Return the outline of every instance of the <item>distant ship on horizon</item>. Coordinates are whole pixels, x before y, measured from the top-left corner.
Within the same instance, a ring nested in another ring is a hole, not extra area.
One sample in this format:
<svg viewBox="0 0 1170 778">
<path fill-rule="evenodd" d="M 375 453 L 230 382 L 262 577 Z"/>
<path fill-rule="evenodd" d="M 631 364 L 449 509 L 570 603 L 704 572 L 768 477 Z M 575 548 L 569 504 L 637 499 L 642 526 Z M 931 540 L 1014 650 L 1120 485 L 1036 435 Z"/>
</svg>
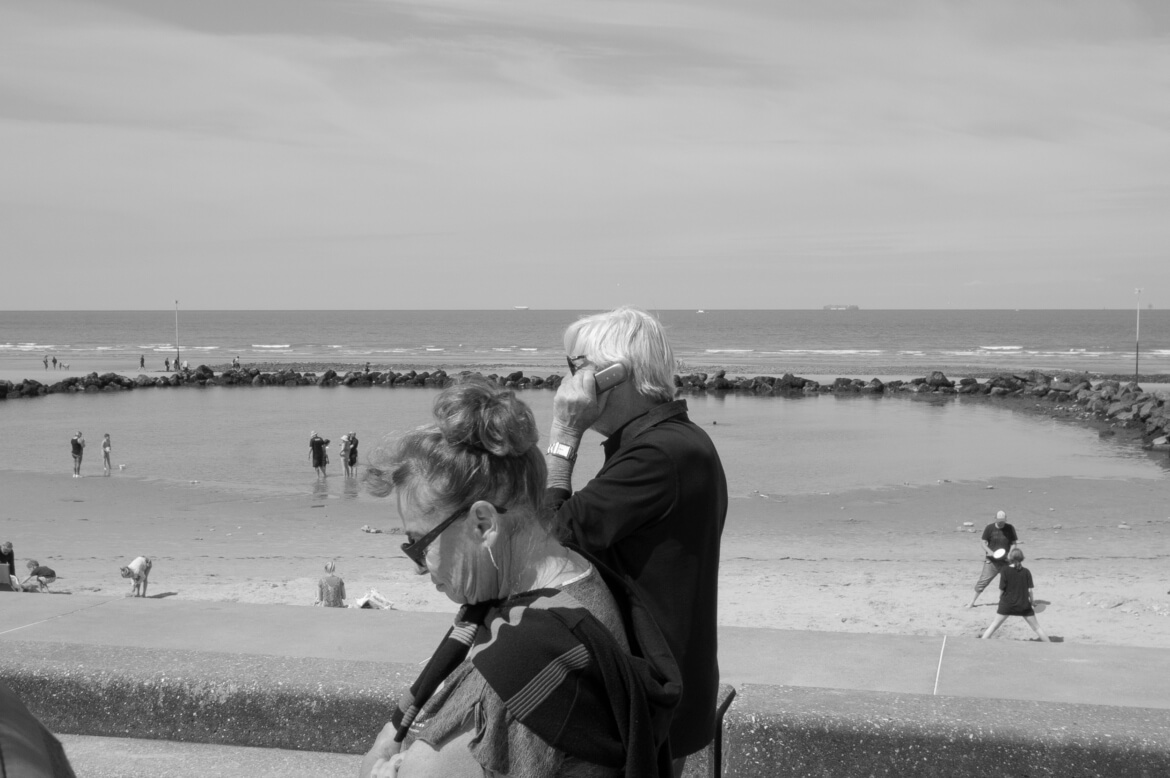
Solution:
<svg viewBox="0 0 1170 778">
<path fill-rule="evenodd" d="M 849 310 L 847 311 L 859 310 L 859 306 L 855 305 L 824 305 L 823 310 L 838 311 L 842 311 Z"/>
<path fill-rule="evenodd" d="M 514 305 L 513 308 L 515 310 L 529 310 L 529 306 Z"/>
</svg>

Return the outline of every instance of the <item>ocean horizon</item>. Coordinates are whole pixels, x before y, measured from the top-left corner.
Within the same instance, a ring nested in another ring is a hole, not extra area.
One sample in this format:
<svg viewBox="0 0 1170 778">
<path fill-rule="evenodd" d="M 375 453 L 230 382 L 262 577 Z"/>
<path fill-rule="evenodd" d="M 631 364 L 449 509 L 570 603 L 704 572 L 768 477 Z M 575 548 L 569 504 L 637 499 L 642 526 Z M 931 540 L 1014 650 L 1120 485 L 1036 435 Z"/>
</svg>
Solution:
<svg viewBox="0 0 1170 778">
<path fill-rule="evenodd" d="M 313 310 L 270 311 L 186 310 L 173 311 L 0 311 L 0 370 L 43 369 L 42 359 L 55 357 L 75 369 L 134 373 L 142 356 L 148 370 L 158 370 L 177 353 L 192 365 L 224 365 L 237 357 L 244 363 L 291 363 L 372 364 L 376 369 L 510 365 L 559 370 L 563 362 L 562 331 L 572 321 L 590 311 L 529 309 L 361 311 Z M 724 367 L 741 372 L 859 375 L 900 375 L 936 369 L 965 373 L 1032 370 L 1126 374 L 1135 371 L 1135 357 L 1142 374 L 1170 374 L 1170 310 L 1141 310 L 1139 344 L 1136 310 L 671 310 L 655 311 L 665 327 L 682 369 Z"/>
</svg>

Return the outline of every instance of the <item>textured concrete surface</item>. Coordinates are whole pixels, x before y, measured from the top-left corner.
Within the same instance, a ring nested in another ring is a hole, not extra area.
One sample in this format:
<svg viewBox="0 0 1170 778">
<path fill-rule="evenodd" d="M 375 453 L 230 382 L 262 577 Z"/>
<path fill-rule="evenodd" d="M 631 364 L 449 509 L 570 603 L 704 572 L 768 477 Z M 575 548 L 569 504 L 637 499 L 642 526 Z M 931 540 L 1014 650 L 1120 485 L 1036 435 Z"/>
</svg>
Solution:
<svg viewBox="0 0 1170 778">
<path fill-rule="evenodd" d="M 363 753 L 382 724 L 389 718 L 395 699 L 418 675 L 415 665 L 165 649 L 147 649 L 44 642 L 7 641 L 0 659 L 0 677 L 53 732 L 352 753 Z"/>
<path fill-rule="evenodd" d="M 916 636 L 872 635 L 730 628 L 720 632 L 722 674 L 739 692 L 726 717 L 725 775 L 905 775 L 1170 776 L 1170 653 L 1166 650 Z M 355 754 L 363 753 L 403 688 L 411 683 L 451 622 L 451 615 L 186 601 L 16 594 L 0 596 L 0 676 L 55 732 Z M 689 762 L 687 776 L 708 775 L 708 753 Z"/>
<path fill-rule="evenodd" d="M 72 735 L 61 735 L 61 740 L 76 774 L 85 778 L 210 778 L 349 778 L 357 775 L 361 756 L 263 748 L 254 748 Z"/>
<path fill-rule="evenodd" d="M 946 642 L 939 673 L 938 694 L 965 697 L 975 697 L 1170 709 L 1170 650 L 1151 648 L 1008 641 L 984 641 L 971 638 L 950 638 Z"/>
<path fill-rule="evenodd" d="M 817 776 L 1015 776 L 1069 778 L 1164 778 L 1170 774 L 1170 716 L 1164 710 L 902 694 L 750 685 L 742 688 L 725 722 L 725 774 L 738 777 Z"/>
</svg>

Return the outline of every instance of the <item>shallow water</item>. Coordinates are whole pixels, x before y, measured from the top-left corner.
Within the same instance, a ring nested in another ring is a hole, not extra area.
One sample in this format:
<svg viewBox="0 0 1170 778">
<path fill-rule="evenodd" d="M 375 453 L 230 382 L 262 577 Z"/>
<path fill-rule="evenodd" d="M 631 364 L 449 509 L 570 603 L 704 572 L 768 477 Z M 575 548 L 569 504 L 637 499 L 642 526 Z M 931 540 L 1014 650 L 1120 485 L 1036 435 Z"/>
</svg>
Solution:
<svg viewBox="0 0 1170 778">
<path fill-rule="evenodd" d="M 425 389 L 226 388 L 138 390 L 98 395 L 66 394 L 0 403 L 0 424 L 8 444 L 0 452 L 0 469 L 60 474 L 66 479 L 71 469 L 69 438 L 80 428 L 88 442 L 83 474 L 101 475 L 100 440 L 105 431 L 112 435 L 115 475 L 198 483 L 229 489 L 370 499 L 341 477 L 339 437 L 354 429 L 361 440 L 362 462 L 383 436 L 397 434 L 427 421 L 436 391 Z M 823 395 L 798 398 L 710 395 L 688 398 L 692 418 L 708 432 L 721 452 L 732 495 L 837 492 L 851 489 L 987 479 L 999 476 L 1167 479 L 1166 471 L 1133 445 L 1099 438 L 1095 431 L 1011 411 L 988 403 L 966 403 L 959 399 L 924 401 L 893 397 Z M 308 439 L 313 429 L 332 440 L 330 478 L 319 485 L 308 460 Z M 600 436 L 587 434 L 576 470 L 584 480 L 601 465 Z M 533 408 L 541 431 L 549 428 L 553 392 L 535 389 L 521 395 Z"/>
</svg>

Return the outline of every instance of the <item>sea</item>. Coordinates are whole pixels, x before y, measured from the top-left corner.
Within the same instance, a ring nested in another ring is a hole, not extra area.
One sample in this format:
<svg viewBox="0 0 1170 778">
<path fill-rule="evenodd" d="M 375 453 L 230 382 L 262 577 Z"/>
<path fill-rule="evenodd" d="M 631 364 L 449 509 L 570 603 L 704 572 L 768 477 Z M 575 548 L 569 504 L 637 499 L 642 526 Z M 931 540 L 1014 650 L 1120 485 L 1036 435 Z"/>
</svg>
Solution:
<svg viewBox="0 0 1170 778">
<path fill-rule="evenodd" d="M 1087 428 L 1011 410 L 1011 403 L 969 402 L 960 397 L 924 401 L 902 397 L 824 395 L 790 398 L 707 395 L 687 397 L 693 419 L 708 431 L 722 455 L 733 496 L 835 493 L 854 489 L 984 480 L 1001 476 L 1168 479 L 1167 462 Z M 373 500 L 332 466 L 334 477 L 318 483 L 309 464 L 308 439 L 314 430 L 331 439 L 336 463 L 342 433 L 357 432 L 363 457 L 428 419 L 436 391 L 422 388 L 211 387 L 84 395 L 64 394 L 0 403 L 0 428 L 8 445 L 0 447 L 0 470 L 69 474 L 69 438 L 80 428 L 90 442 L 84 468 L 90 476 L 100 474 L 100 438 L 111 433 L 116 476 L 251 493 L 303 493 L 314 498 Z M 0 311 L 0 376 L 51 381 L 62 376 L 42 366 L 45 356 L 70 365 L 70 371 L 158 375 L 170 357 L 220 368 L 238 357 L 243 364 L 364 365 L 377 369 L 523 370 L 532 376 L 564 371 L 562 331 L 585 311 L 509 309 L 437 311 Z M 683 371 L 800 375 L 826 381 L 836 376 L 908 378 L 938 369 L 953 377 L 1033 370 L 1147 375 L 1154 382 L 1170 374 L 1170 310 L 1074 310 L 893 311 L 843 310 L 657 310 Z M 586 477 L 601 465 L 600 438 L 589 433 L 576 471 Z M 543 430 L 551 422 L 552 391 L 523 391 Z"/>
</svg>

